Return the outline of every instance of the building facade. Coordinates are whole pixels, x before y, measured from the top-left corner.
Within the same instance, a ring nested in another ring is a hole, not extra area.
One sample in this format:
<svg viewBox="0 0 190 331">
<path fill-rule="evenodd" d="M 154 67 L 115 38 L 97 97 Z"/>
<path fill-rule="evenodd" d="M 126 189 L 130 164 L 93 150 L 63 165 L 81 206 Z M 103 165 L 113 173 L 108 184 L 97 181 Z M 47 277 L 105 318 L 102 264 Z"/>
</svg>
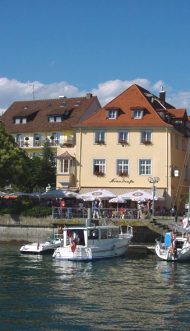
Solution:
<svg viewBox="0 0 190 331">
<path fill-rule="evenodd" d="M 87 118 L 95 112 L 100 106 L 98 99 L 88 92 L 85 97 L 67 98 L 62 96 L 57 99 L 38 100 L 26 101 L 18 101 L 13 103 L 2 116 L 1 119 L 5 126 L 6 131 L 13 136 L 19 147 L 23 148 L 30 157 L 41 155 L 44 142 L 48 140 L 51 148 L 57 160 L 57 166 L 56 187 L 71 187 L 76 188 L 76 162 L 75 158 L 76 150 L 76 141 L 75 132 L 73 129 L 74 125 Z"/>
<path fill-rule="evenodd" d="M 45 140 L 48 140 L 57 160 L 56 188 L 77 189 L 81 193 L 100 188 L 108 189 L 117 195 L 139 189 L 143 189 L 150 193 L 154 190 L 155 196 L 162 198 L 166 207 L 170 208 L 175 205 L 178 209 L 182 209 L 184 205 L 184 196 L 188 191 L 190 183 L 189 151 L 190 122 L 185 109 L 178 109 L 166 102 L 165 92 L 161 90 L 159 97 L 137 85 L 133 85 L 126 90 L 102 108 L 97 98 L 89 93 L 84 97 L 73 98 L 59 97 L 58 99 L 48 100 L 18 101 L 12 104 L 2 116 L 2 120 L 8 133 L 12 134 L 19 146 L 25 149 L 29 156 L 40 155 Z"/>
<path fill-rule="evenodd" d="M 188 187 L 190 183 L 189 168 L 189 126 L 188 117 L 185 109 L 176 109 L 165 101 L 165 92 L 161 90 L 159 98 L 148 91 L 137 85 L 132 86 L 80 124 L 76 129 L 76 149 L 77 171 L 77 181 L 80 192 L 84 192 L 99 188 L 105 188 L 110 190 L 116 194 L 120 194 L 138 189 L 143 189 L 150 192 L 156 189 L 155 195 L 164 199 L 166 207 L 170 209 L 173 204 L 179 209 L 184 205 L 184 194 L 188 191 Z"/>
</svg>

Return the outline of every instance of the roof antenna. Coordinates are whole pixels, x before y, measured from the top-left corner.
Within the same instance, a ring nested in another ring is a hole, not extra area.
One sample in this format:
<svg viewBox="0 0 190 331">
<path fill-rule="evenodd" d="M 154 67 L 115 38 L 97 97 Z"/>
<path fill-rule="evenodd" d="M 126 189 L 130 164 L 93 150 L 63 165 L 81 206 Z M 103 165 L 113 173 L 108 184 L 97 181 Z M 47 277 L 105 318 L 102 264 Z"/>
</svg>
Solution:
<svg viewBox="0 0 190 331">
<path fill-rule="evenodd" d="M 32 94 L 33 100 L 35 100 L 35 96 L 34 91 L 35 85 L 33 84 L 28 83 L 28 86 L 31 87 L 32 87 Z"/>
</svg>

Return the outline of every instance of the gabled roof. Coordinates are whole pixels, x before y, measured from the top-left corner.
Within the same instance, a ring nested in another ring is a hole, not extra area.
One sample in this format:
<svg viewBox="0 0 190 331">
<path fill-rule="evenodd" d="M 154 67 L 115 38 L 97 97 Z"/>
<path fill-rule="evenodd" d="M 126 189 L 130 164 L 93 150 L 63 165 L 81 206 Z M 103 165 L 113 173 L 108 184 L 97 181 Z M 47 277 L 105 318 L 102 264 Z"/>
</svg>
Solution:
<svg viewBox="0 0 190 331">
<path fill-rule="evenodd" d="M 77 127 L 81 126 L 82 127 L 133 127 L 172 127 L 171 118 L 177 118 L 186 119 L 187 114 L 185 109 L 177 109 L 168 103 L 156 96 L 151 93 L 147 90 L 135 84 L 134 84 L 111 101 L 106 105 L 97 111 L 89 118 L 81 122 Z M 108 119 L 107 112 L 111 109 L 115 108 L 120 110 L 116 119 Z M 135 109 L 139 109 L 143 110 L 143 116 L 141 119 L 137 119 L 133 118 L 132 113 Z"/>
<path fill-rule="evenodd" d="M 71 128 L 82 120 L 86 118 L 90 115 L 97 109 L 101 106 L 96 96 L 89 95 L 88 93 L 86 97 L 81 97 L 71 98 L 61 97 L 57 99 L 36 100 L 28 101 L 17 101 L 12 104 L 1 117 L 2 121 L 5 125 L 6 130 L 10 133 L 40 132 L 59 131 Z M 49 122 L 48 119 L 49 116 L 61 116 L 63 120 L 60 122 Z M 15 124 L 14 120 L 18 118 L 26 118 L 27 122 L 23 124 Z"/>
<path fill-rule="evenodd" d="M 65 151 L 65 152 L 61 154 L 58 156 L 57 155 L 57 159 L 67 159 L 72 160 L 74 157 L 67 151 Z"/>
</svg>

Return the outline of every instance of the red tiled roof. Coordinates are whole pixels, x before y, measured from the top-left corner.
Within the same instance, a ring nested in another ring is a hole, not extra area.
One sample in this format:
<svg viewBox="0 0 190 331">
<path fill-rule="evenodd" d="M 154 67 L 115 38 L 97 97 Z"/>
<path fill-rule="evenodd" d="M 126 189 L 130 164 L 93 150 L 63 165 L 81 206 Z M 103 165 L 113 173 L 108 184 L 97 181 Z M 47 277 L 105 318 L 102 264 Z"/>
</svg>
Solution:
<svg viewBox="0 0 190 331">
<path fill-rule="evenodd" d="M 10 133 L 40 132 L 55 131 L 59 131 L 72 128 L 76 124 L 85 118 L 92 114 L 92 109 L 95 108 L 96 109 L 100 107 L 100 104 L 96 96 L 92 96 L 90 97 L 85 97 L 67 98 L 63 97 L 56 99 L 39 100 L 25 101 L 17 101 L 12 104 L 1 117 L 2 121 L 5 125 L 6 130 Z M 61 122 L 48 122 L 48 116 L 57 115 L 63 115 L 66 114 L 65 119 Z M 23 117 L 27 118 L 27 123 L 23 124 L 15 124 L 14 121 L 15 118 L 23 118 Z"/>
<path fill-rule="evenodd" d="M 158 97 L 157 97 L 138 85 L 134 84 L 102 108 L 95 112 L 92 116 L 85 120 L 80 123 L 77 127 L 81 126 L 82 127 L 142 127 L 149 126 L 153 127 L 158 126 L 165 127 L 169 127 L 172 125 L 166 119 L 164 120 L 160 113 L 162 113 L 167 115 L 168 113 L 177 118 L 179 117 L 183 119 L 186 113 L 186 109 L 176 109 L 171 105 L 166 102 L 164 102 Z M 119 116 L 115 119 L 107 119 L 107 110 L 116 108 L 114 109 L 120 109 Z M 140 119 L 136 119 L 132 118 L 132 111 L 136 108 L 144 109 L 144 116 Z"/>
</svg>

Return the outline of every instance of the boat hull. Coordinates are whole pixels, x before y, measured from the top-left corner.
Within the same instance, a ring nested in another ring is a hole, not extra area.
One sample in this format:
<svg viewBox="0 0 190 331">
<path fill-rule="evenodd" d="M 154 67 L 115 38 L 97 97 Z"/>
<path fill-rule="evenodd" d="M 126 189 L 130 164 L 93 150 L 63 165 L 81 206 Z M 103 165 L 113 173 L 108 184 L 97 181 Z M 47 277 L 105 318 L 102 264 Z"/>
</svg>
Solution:
<svg viewBox="0 0 190 331">
<path fill-rule="evenodd" d="M 73 253 L 69 246 L 65 247 L 60 247 L 56 249 L 53 255 L 55 259 L 63 260 L 82 261 L 90 261 L 94 260 L 111 258 L 118 257 L 124 255 L 127 251 L 130 240 L 128 239 L 124 239 L 126 240 L 122 240 L 114 242 L 108 245 L 109 244 L 103 244 L 100 246 L 96 246 L 86 247 L 78 245 L 77 245 L 75 250 Z"/>
<path fill-rule="evenodd" d="M 23 245 L 20 249 L 20 253 L 25 254 L 31 254 L 35 255 L 42 254 L 53 254 L 54 250 L 60 246 L 61 242 L 52 243 L 48 242 L 44 242 L 46 243 L 35 243 Z"/>
<path fill-rule="evenodd" d="M 155 247 L 155 250 L 156 254 L 161 260 L 173 262 L 177 261 L 180 262 L 186 261 L 190 261 L 190 244 L 187 244 L 184 248 L 180 249 L 177 249 L 176 253 L 174 254 L 172 251 L 172 247 L 170 247 L 166 249 L 162 247 L 160 243 L 157 243 Z"/>
</svg>

